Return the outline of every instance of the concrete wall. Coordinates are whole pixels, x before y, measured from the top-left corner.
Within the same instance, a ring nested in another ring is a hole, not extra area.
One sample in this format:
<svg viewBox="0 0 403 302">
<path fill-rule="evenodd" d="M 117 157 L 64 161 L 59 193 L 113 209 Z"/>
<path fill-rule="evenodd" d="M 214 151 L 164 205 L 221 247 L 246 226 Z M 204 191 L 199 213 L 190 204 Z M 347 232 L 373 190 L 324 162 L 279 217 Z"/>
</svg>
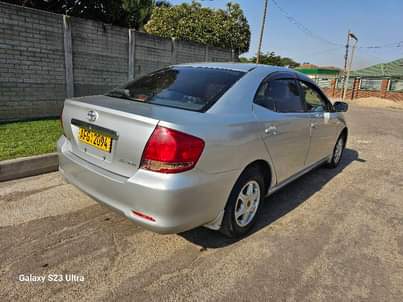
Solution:
<svg viewBox="0 0 403 302">
<path fill-rule="evenodd" d="M 0 2 L 0 120 L 15 119 L 56 115 L 60 110 L 65 95 L 64 70 L 63 25 L 61 16 L 40 11 L 25 9 Z"/>
<path fill-rule="evenodd" d="M 116 86 L 126 82 L 128 78 L 128 29 L 107 25 L 98 22 L 77 18 L 71 18 L 72 54 L 73 62 L 74 96 L 81 96 L 97 94 L 105 92 Z"/>
<path fill-rule="evenodd" d="M 229 61 L 238 60 L 231 50 L 209 47 L 189 42 L 165 39 L 143 33 L 131 31 L 131 41 L 129 41 L 129 29 L 78 18 L 68 18 L 55 14 L 0 2 L 0 121 L 20 120 L 45 117 L 52 117 L 60 115 L 63 102 L 69 92 L 74 96 L 101 94 L 118 85 L 125 83 L 129 78 L 138 76 L 171 64 L 191 62 L 214 61 Z"/>
<path fill-rule="evenodd" d="M 135 77 L 158 69 L 165 66 L 175 63 L 172 57 L 174 54 L 172 41 L 167 39 L 161 39 L 161 38 L 143 33 L 135 32 L 134 50 L 135 54 L 134 65 L 134 73 Z"/>
</svg>

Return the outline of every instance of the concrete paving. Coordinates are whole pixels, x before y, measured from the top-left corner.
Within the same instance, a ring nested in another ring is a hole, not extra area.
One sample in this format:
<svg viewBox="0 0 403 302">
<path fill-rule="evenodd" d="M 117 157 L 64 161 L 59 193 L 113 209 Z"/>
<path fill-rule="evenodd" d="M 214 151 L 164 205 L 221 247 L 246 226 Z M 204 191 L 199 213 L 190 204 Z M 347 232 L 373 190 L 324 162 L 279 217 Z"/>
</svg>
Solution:
<svg viewBox="0 0 403 302">
<path fill-rule="evenodd" d="M 57 172 L 18 180 L 0 183 L 0 301 L 109 301 L 113 300 L 132 301 L 403 301 L 403 111 L 353 107 L 347 114 L 350 130 L 350 139 L 341 165 L 337 170 L 316 169 L 267 199 L 263 207 L 259 223 L 250 235 L 240 241 L 232 241 L 215 232 L 201 228 L 177 235 L 158 235 L 137 227 L 123 217 L 100 205 L 64 181 Z M 43 283 L 38 277 L 46 277 Z"/>
</svg>

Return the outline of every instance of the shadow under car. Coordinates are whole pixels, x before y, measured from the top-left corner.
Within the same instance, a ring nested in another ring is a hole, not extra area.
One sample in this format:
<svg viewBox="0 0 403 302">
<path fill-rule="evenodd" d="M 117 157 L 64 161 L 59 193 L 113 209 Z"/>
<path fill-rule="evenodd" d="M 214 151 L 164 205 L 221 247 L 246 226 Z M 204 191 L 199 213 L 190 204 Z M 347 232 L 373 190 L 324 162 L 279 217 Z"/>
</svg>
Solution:
<svg viewBox="0 0 403 302">
<path fill-rule="evenodd" d="M 297 207 L 319 190 L 334 177 L 341 172 L 354 161 L 365 162 L 365 159 L 360 159 L 357 151 L 346 148 L 344 151 L 342 160 L 336 169 L 327 169 L 320 167 L 316 168 L 287 185 L 283 188 L 266 198 L 261 206 L 259 216 L 255 225 L 249 233 L 242 238 L 234 239 L 225 237 L 219 232 L 200 227 L 178 234 L 187 240 L 204 248 L 220 248 L 234 243 L 252 234 L 269 225 L 273 222 L 285 215 Z"/>
</svg>

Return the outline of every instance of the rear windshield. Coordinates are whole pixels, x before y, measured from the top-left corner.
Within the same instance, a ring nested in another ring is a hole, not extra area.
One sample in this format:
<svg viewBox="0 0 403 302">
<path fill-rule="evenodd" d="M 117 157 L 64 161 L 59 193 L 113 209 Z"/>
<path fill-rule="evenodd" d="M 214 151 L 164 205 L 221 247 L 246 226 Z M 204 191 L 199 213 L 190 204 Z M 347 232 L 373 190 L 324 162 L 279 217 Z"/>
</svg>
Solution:
<svg viewBox="0 0 403 302">
<path fill-rule="evenodd" d="M 238 80 L 244 75 L 244 72 L 222 69 L 202 67 L 173 67 L 160 70 L 132 81 L 120 88 L 117 88 L 105 94 L 112 97 L 129 99 L 135 101 L 196 111 L 205 111 L 212 105 Z"/>
</svg>

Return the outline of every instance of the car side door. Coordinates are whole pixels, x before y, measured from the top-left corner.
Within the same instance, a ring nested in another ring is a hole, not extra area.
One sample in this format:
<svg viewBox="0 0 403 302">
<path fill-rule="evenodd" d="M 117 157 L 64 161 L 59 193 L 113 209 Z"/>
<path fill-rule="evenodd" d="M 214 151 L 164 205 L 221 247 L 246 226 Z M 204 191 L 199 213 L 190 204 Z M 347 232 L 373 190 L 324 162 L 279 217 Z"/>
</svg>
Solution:
<svg viewBox="0 0 403 302">
<path fill-rule="evenodd" d="M 303 98 L 305 110 L 310 117 L 310 145 L 309 150 L 305 164 L 308 166 L 317 162 L 331 155 L 336 141 L 338 128 L 336 114 L 331 103 L 315 85 L 306 81 L 298 80 L 301 88 L 301 94 Z"/>
<path fill-rule="evenodd" d="M 272 160 L 276 174 L 278 184 L 304 168 L 305 161 L 309 146 L 309 119 L 304 111 L 301 95 L 301 91 L 292 73 L 288 74 L 278 74 L 265 79 L 261 84 L 256 94 L 253 106 L 255 115 L 259 123 L 259 133 L 265 144 L 267 150 Z"/>
</svg>

